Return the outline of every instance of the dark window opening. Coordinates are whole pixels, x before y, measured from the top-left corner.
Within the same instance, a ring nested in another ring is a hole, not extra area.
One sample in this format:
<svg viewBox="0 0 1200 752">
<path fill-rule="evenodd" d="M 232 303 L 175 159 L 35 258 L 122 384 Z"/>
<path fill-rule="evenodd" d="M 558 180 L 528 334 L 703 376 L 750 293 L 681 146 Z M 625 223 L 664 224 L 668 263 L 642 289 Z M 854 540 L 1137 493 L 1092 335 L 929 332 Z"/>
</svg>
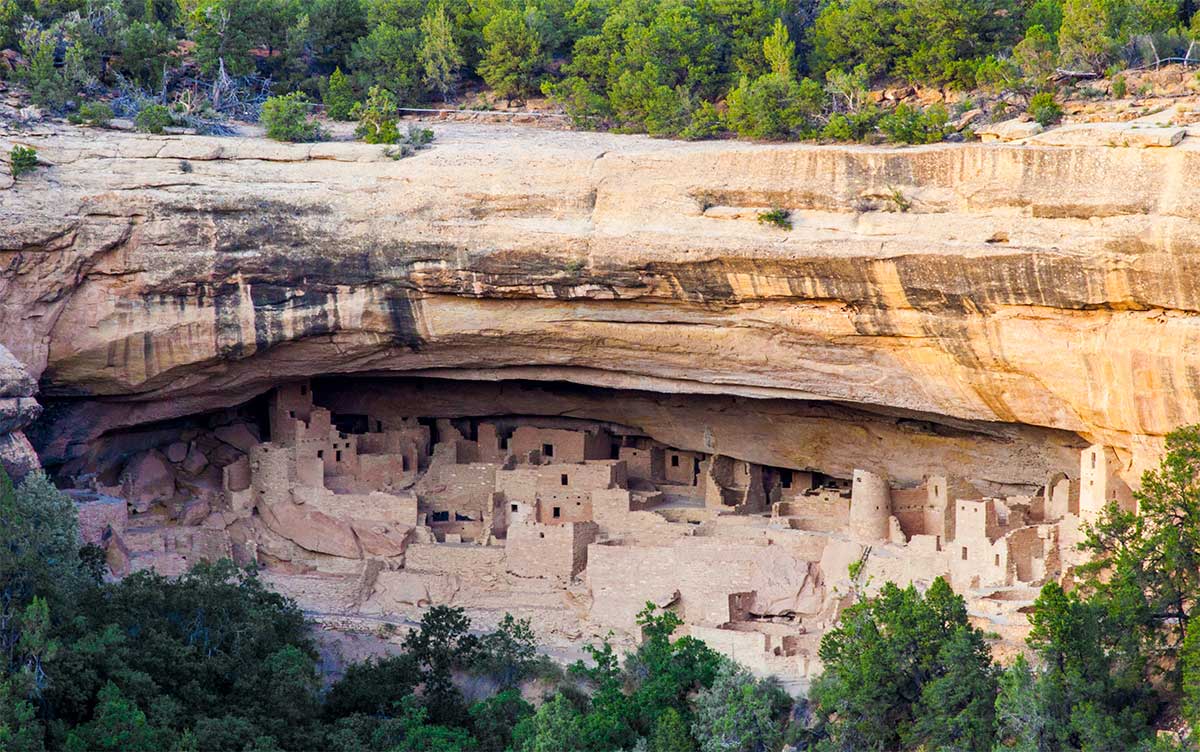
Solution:
<svg viewBox="0 0 1200 752">
<path fill-rule="evenodd" d="M 516 504 L 512 504 L 511 507 L 511 511 L 513 512 L 517 512 L 518 510 L 518 505 Z"/>
<path fill-rule="evenodd" d="M 291 411 L 289 411 L 289 417 L 293 419 L 296 417 L 295 411 L 293 410 Z"/>
<path fill-rule="evenodd" d="M 671 460 L 671 467 L 679 467 L 680 463 L 680 459 L 678 455 L 672 455 Z"/>
<path fill-rule="evenodd" d="M 545 533 L 543 532 L 544 533 L 539 533 L 539 537 L 542 539 L 546 538 L 545 537 Z"/>
<path fill-rule="evenodd" d="M 433 522 L 448 522 L 450 513 L 447 511 L 442 511 L 440 512 L 436 511 L 432 513 L 432 518 L 431 518 Z"/>
<path fill-rule="evenodd" d="M 793 474 L 791 470 L 782 470 L 780 474 L 781 487 L 790 489 L 793 481 Z"/>
<path fill-rule="evenodd" d="M 473 518 L 468 515 L 464 515 L 456 512 L 455 515 L 455 521 L 465 522 L 466 521 L 473 521 Z"/>
<path fill-rule="evenodd" d="M 307 385 L 301 383 L 300 388 L 300 395 L 302 396 L 307 395 Z"/>
<path fill-rule="evenodd" d="M 342 453 L 339 449 L 336 453 L 335 460 L 337 462 L 341 462 L 342 460 Z"/>
<path fill-rule="evenodd" d="M 552 514 L 553 518 L 561 518 L 561 507 L 556 507 L 553 507 Z"/>
<path fill-rule="evenodd" d="M 323 459 L 324 455 L 324 451 L 323 450 L 319 450 L 318 449 L 317 454 L 318 459 Z"/>
<path fill-rule="evenodd" d="M 551 444 L 542 444 L 542 455 L 546 457 L 554 457 L 554 446 Z"/>
<path fill-rule="evenodd" d="M 383 432 L 383 430 L 382 421 L 377 419 L 376 422 L 376 431 L 379 432 Z"/>
<path fill-rule="evenodd" d="M 364 434 L 369 432 L 370 420 L 368 416 L 364 414 L 333 414 L 331 417 L 331 423 L 338 431 L 343 439 L 348 434 Z"/>
<path fill-rule="evenodd" d="M 499 447 L 502 449 L 507 449 L 509 440 L 508 437 L 501 437 L 499 443 Z"/>
<path fill-rule="evenodd" d="M 968 550 L 966 547 L 962 547 L 961 550 L 961 559 L 963 560 L 967 560 L 968 558 Z"/>
<path fill-rule="evenodd" d="M 410 462 L 408 456 L 405 454 L 402 458 L 402 471 L 410 471 Z"/>
<path fill-rule="evenodd" d="M 999 566 L 1000 564 L 1000 557 L 998 553 L 994 558 L 994 562 L 995 566 Z"/>
<path fill-rule="evenodd" d="M 566 486 L 568 485 L 569 481 L 567 474 L 561 474 L 560 479 L 561 485 Z"/>
</svg>

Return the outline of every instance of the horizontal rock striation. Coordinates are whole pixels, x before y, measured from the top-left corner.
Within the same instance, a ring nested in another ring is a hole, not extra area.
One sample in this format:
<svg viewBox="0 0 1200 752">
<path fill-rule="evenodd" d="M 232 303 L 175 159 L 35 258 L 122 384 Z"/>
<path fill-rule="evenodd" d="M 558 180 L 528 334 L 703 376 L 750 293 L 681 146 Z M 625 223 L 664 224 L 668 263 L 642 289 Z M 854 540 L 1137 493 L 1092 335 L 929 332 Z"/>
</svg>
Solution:
<svg viewBox="0 0 1200 752">
<path fill-rule="evenodd" d="M 351 373 L 561 381 L 647 393 L 720 395 L 771 413 L 778 400 L 821 405 L 849 421 L 838 446 L 849 452 L 881 440 L 866 426 L 916 421 L 986 467 L 999 484 L 1030 484 L 1032 474 L 1068 465 L 1081 440 L 1115 446 L 1130 479 L 1156 458 L 1164 433 L 1200 416 L 1200 147 L 1194 138 L 1162 150 L 1085 146 L 945 145 L 900 149 L 666 142 L 634 137 L 450 124 L 440 129 L 433 148 L 399 161 L 366 144 L 285 145 L 252 139 L 135 136 L 73 130 L 0 137 L 0 148 L 28 142 L 49 165 L 0 191 L 0 340 L 39 378 L 48 412 L 33 435 L 47 463 L 68 460 L 103 432 L 236 404 L 288 378 Z M 704 441 L 739 445 L 743 459 L 803 468 L 812 454 L 804 420 L 791 418 L 788 447 L 738 439 L 736 422 L 712 420 L 672 443 L 704 451 Z M 878 453 L 882 470 L 897 478 L 914 474 L 913 452 Z M 759 222 L 757 216 L 772 207 L 791 211 L 791 230 Z M 670 433 L 670 410 L 651 419 Z M 633 422 L 610 409 L 603 418 Z"/>
</svg>

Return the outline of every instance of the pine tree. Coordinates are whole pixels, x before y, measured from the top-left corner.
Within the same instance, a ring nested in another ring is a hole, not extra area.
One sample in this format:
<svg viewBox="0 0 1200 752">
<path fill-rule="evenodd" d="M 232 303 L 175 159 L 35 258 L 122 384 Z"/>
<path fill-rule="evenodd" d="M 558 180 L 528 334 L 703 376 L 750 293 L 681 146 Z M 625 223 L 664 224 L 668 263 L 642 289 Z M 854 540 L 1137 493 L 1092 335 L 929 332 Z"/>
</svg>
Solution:
<svg viewBox="0 0 1200 752">
<path fill-rule="evenodd" d="M 354 119 L 351 114 L 356 102 L 353 89 L 348 77 L 344 75 L 339 67 L 334 70 L 329 79 L 323 98 L 326 116 L 334 120 L 344 121 Z"/>
<path fill-rule="evenodd" d="M 419 58 L 423 71 L 423 81 L 426 86 L 439 92 L 444 103 L 449 101 L 449 95 L 457 82 L 459 70 L 463 64 L 463 58 L 453 36 L 453 27 L 443 4 L 434 7 L 422 18 L 421 25 L 422 44 L 419 53 Z"/>
<path fill-rule="evenodd" d="M 795 47 L 792 42 L 787 28 L 780 19 L 776 19 L 771 35 L 763 40 L 764 56 L 773 73 L 790 79 L 794 72 L 794 63 Z"/>
</svg>

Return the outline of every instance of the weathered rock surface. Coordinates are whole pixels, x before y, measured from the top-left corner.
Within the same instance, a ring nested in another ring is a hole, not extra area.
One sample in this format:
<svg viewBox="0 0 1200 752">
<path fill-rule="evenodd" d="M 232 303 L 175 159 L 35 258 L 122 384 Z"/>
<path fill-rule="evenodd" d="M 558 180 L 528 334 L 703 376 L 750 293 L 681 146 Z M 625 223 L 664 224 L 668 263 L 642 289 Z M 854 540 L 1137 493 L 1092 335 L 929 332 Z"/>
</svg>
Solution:
<svg viewBox="0 0 1200 752">
<path fill-rule="evenodd" d="M 1200 417 L 1200 146 L 1193 139 L 1162 149 L 966 144 L 901 149 L 664 142 L 635 137 L 454 125 L 441 128 L 433 148 L 397 162 L 365 144 L 285 145 L 256 140 L 62 132 L 21 136 L 48 165 L 0 193 L 0 340 L 39 378 L 49 410 L 32 435 L 48 463 L 76 456 L 102 432 L 235 404 L 287 378 L 324 374 L 403 372 L 496 379 L 516 376 L 664 393 L 814 401 L 955 427 L 965 454 L 977 435 L 1003 435 L 1045 458 L 1074 435 L 1118 448 L 1130 478 L 1156 456 L 1163 433 Z M 796 451 L 773 445 L 771 464 L 802 466 L 803 421 L 796 422 Z M 757 213 L 775 205 L 792 211 L 791 231 L 757 223 Z M 1017 474 L 1019 461 L 987 450 L 997 480 Z M 851 425 L 842 436 L 850 449 L 879 439 Z M 695 431 L 720 445 L 735 440 L 716 424 Z M 888 461 L 911 466 L 920 446 Z M 758 460 L 759 446 L 742 438 L 746 459 Z"/>
<path fill-rule="evenodd" d="M 37 391 L 37 384 L 26 369 L 4 346 L 0 344 L 0 466 L 13 480 L 19 480 L 31 471 L 39 467 L 38 457 L 30 443 L 23 433 L 23 429 L 34 421 L 41 414 L 41 408 L 34 396 Z"/>
</svg>

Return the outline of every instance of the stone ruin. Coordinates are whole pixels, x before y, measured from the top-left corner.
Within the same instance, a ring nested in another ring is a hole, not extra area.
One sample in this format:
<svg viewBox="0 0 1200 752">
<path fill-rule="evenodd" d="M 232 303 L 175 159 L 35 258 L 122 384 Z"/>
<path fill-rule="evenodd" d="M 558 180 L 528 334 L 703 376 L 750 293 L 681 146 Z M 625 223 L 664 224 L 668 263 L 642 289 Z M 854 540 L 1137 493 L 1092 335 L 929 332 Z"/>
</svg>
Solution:
<svg viewBox="0 0 1200 752">
<path fill-rule="evenodd" d="M 390 620 L 412 617 L 431 604 L 461 605 L 483 625 L 507 612 L 531 619 L 546 645 L 573 646 L 610 632 L 637 639 L 636 615 L 648 601 L 677 612 L 687 632 L 760 673 L 802 683 L 820 671 L 817 649 L 821 636 L 855 595 L 890 580 L 923 585 L 942 575 L 967 598 L 971 615 L 1006 648 L 1018 650 L 1027 627 L 1023 614 L 1047 580 L 1066 578 L 1079 556 L 1080 527 L 1112 500 L 1131 508 L 1133 494 L 1116 473 L 1116 457 L 1100 445 L 1083 450 L 1077 476 L 1056 473 L 1034 495 L 983 496 L 965 479 L 930 473 L 921 484 L 902 487 L 866 467 L 840 479 L 809 469 L 769 467 L 726 456 L 673 448 L 624 425 L 562 418 L 506 416 L 449 420 L 423 418 L 417 405 L 399 406 L 368 392 L 340 390 L 316 402 L 308 381 L 280 386 L 270 394 L 261 426 L 249 420 L 185 433 L 181 439 L 134 454 L 112 485 L 94 476 L 91 490 L 75 492 L 84 539 L 104 547 L 114 575 L 147 568 L 175 575 L 197 560 L 226 557 L 263 566 L 265 579 L 311 612 Z"/>
</svg>

